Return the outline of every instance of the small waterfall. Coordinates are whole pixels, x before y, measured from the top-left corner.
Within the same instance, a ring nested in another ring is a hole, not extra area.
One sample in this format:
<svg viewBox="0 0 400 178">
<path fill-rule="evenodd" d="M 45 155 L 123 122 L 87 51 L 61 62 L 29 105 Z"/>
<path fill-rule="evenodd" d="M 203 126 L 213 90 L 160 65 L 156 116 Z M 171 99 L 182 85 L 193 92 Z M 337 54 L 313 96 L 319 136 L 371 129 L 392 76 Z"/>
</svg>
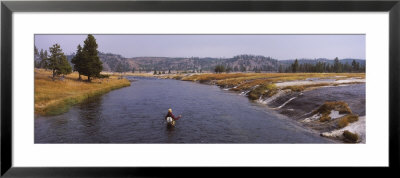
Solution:
<svg viewBox="0 0 400 178">
<path fill-rule="evenodd" d="M 283 107 L 291 101 L 296 98 L 298 97 L 293 97 L 291 98 L 287 101 L 278 107 L 273 109 L 279 109 Z"/>
<path fill-rule="evenodd" d="M 246 96 L 250 91 L 249 89 L 248 91 L 244 91 L 239 94 L 240 95 Z"/>
</svg>

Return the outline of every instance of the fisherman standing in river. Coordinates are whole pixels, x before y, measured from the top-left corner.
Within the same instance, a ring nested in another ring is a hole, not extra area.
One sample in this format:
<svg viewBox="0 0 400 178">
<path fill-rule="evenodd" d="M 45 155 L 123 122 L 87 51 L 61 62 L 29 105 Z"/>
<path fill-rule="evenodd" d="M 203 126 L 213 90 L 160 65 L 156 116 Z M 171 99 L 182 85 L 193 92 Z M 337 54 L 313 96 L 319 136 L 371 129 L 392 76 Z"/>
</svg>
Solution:
<svg viewBox="0 0 400 178">
<path fill-rule="evenodd" d="M 168 126 L 175 126 L 175 121 L 181 118 L 182 116 L 180 115 L 177 117 L 174 116 L 172 112 L 172 111 L 171 107 L 169 110 L 168 108 L 168 112 L 166 116 L 165 115 L 165 119 L 167 122 Z"/>
</svg>

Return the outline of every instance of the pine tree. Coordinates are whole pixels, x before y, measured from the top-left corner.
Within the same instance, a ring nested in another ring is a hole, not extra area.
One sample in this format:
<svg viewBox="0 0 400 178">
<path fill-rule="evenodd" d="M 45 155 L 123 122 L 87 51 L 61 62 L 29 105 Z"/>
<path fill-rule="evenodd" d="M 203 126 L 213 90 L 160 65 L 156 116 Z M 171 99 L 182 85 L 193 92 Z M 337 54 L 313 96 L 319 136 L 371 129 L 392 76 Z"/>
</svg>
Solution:
<svg viewBox="0 0 400 178">
<path fill-rule="evenodd" d="M 283 66 L 281 65 L 279 65 L 278 71 L 279 73 L 283 73 Z"/>
<path fill-rule="evenodd" d="M 74 71 L 77 71 L 78 73 L 78 80 L 81 80 L 81 75 L 83 71 L 82 71 L 84 67 L 83 68 L 84 63 L 83 62 L 84 58 L 83 56 L 82 47 L 79 45 L 78 44 L 76 55 L 71 59 L 71 63 L 75 64 L 74 65 Z"/>
<path fill-rule="evenodd" d="M 341 72 L 341 67 L 342 69 L 341 63 L 340 63 L 338 58 L 337 57 L 334 59 L 334 63 L 333 68 L 334 72 L 338 73 Z"/>
<path fill-rule="evenodd" d="M 323 63 L 319 62 L 318 61 L 315 67 L 315 72 L 316 72 L 320 73 L 324 71 L 324 68 Z"/>
<path fill-rule="evenodd" d="M 34 46 L 34 55 L 39 55 L 39 54 L 38 50 L 36 46 Z"/>
<path fill-rule="evenodd" d="M 40 57 L 38 49 L 37 50 L 36 46 L 34 46 L 34 66 L 35 68 L 39 68 L 40 66 Z"/>
<path fill-rule="evenodd" d="M 226 71 L 225 67 L 222 65 L 217 65 L 214 69 L 215 73 L 221 73 Z"/>
<path fill-rule="evenodd" d="M 41 65 L 40 63 L 42 69 L 43 68 L 47 68 L 45 66 L 47 65 L 47 61 L 46 60 L 48 57 L 49 56 L 47 50 L 45 50 L 42 55 L 43 55 L 41 58 Z"/>
<path fill-rule="evenodd" d="M 299 71 L 299 66 L 297 58 L 294 63 L 292 65 L 292 72 L 295 73 Z"/>
<path fill-rule="evenodd" d="M 352 68 L 353 72 L 358 72 L 360 70 L 360 66 L 359 63 L 354 60 L 352 62 Z"/>
<path fill-rule="evenodd" d="M 88 77 L 88 81 L 91 82 L 91 77 L 94 77 L 99 76 L 103 68 L 102 67 L 102 63 L 98 55 L 98 50 L 97 52 L 98 45 L 96 42 L 96 40 L 93 35 L 89 34 L 85 41 L 84 42 L 83 51 L 82 49 L 83 56 L 82 75 L 84 75 Z"/>
<path fill-rule="evenodd" d="M 352 67 L 346 62 L 343 66 L 342 71 L 343 72 L 351 72 L 352 71 Z"/>
<path fill-rule="evenodd" d="M 42 60 L 46 57 L 44 57 L 44 52 L 42 48 L 39 54 L 41 60 Z"/>
<path fill-rule="evenodd" d="M 42 48 L 39 53 L 39 57 L 40 63 L 39 64 L 39 68 L 45 68 L 46 64 L 44 63 L 46 63 L 45 59 L 48 57 L 44 55 L 44 52 Z"/>
<path fill-rule="evenodd" d="M 54 80 L 56 76 L 61 74 L 65 75 L 71 73 L 71 69 L 72 69 L 68 62 L 66 57 L 62 51 L 62 50 L 59 44 L 54 44 L 53 47 L 50 47 L 50 53 L 51 53 L 50 57 L 46 58 L 45 59 L 45 68 L 52 70 L 52 79 Z"/>
<path fill-rule="evenodd" d="M 62 60 L 59 62 L 61 62 L 59 68 L 59 70 L 57 70 L 57 75 L 63 75 L 63 76 L 71 73 L 72 72 L 72 68 L 67 59 L 65 55 L 64 55 Z"/>
</svg>

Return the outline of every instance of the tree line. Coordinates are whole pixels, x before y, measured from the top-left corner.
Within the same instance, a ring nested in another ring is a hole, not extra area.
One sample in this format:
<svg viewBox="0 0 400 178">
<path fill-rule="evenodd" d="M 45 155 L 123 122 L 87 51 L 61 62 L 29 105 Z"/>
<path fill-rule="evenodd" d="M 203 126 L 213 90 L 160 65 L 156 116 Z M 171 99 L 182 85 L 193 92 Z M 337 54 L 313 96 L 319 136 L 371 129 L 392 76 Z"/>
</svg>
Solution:
<svg viewBox="0 0 400 178">
<path fill-rule="evenodd" d="M 72 68 L 68 61 L 59 44 L 54 44 L 53 46 L 49 48 L 50 55 L 48 55 L 47 50 L 43 52 L 41 49 L 40 54 L 35 46 L 35 52 L 34 50 L 35 56 L 39 56 L 40 61 L 35 60 L 35 67 L 40 68 L 48 69 L 52 71 L 52 79 L 55 80 L 55 77 L 61 75 L 66 75 L 72 72 Z"/>
<path fill-rule="evenodd" d="M 365 67 L 355 60 L 353 60 L 351 64 L 347 63 L 342 64 L 337 57 L 333 60 L 333 65 L 326 62 L 322 62 L 318 61 L 316 64 L 311 63 L 307 63 L 299 64 L 299 61 L 297 59 L 290 65 L 286 67 L 280 64 L 277 72 L 282 73 L 295 73 L 299 72 L 306 73 L 361 73 L 365 72 Z M 238 69 L 237 66 L 233 68 L 228 65 L 227 66 L 220 64 L 214 67 L 214 73 L 244 72 L 249 71 L 253 72 L 258 73 L 262 71 L 272 71 L 270 70 L 265 70 L 260 67 L 255 67 L 251 70 L 247 70 L 246 67 L 242 66 Z"/>
<path fill-rule="evenodd" d="M 351 64 L 347 63 L 344 64 L 340 63 L 339 59 L 336 57 L 332 65 L 328 63 L 322 62 L 318 62 L 314 64 L 307 63 L 301 64 L 300 65 L 297 59 L 289 66 L 285 68 L 281 65 L 279 67 L 278 72 L 283 73 L 283 72 L 288 73 L 295 73 L 299 72 L 312 73 L 340 73 L 365 72 L 365 66 L 361 66 L 360 63 L 353 60 Z"/>
<path fill-rule="evenodd" d="M 236 72 L 250 72 L 261 73 L 261 71 L 272 71 L 274 70 L 267 67 L 265 69 L 264 67 L 260 67 L 254 66 L 256 67 L 251 68 L 248 70 L 245 66 L 241 65 L 239 66 L 241 67 L 236 66 L 232 68 L 232 66 L 228 65 L 225 67 L 224 65 L 220 64 L 221 65 L 216 65 L 214 68 L 214 72 L 216 73 L 220 73 L 227 72 L 225 73 Z"/>
<path fill-rule="evenodd" d="M 89 83 L 93 77 L 103 77 L 99 74 L 102 70 L 102 63 L 98 56 L 98 45 L 94 36 L 89 34 L 84 42 L 84 46 L 82 47 L 78 44 L 76 55 L 72 58 L 71 62 L 73 65 L 73 71 L 77 71 L 79 76 L 78 79 L 81 80 L 81 75 L 87 76 Z M 50 54 L 49 56 L 46 51 L 39 52 L 35 46 L 35 59 L 39 57 L 40 62 L 35 61 L 35 67 L 48 69 L 52 71 L 52 79 L 54 80 L 56 76 L 69 74 L 72 72 L 72 68 L 68 61 L 66 56 L 63 52 L 59 44 L 55 44 L 49 48 Z"/>
</svg>

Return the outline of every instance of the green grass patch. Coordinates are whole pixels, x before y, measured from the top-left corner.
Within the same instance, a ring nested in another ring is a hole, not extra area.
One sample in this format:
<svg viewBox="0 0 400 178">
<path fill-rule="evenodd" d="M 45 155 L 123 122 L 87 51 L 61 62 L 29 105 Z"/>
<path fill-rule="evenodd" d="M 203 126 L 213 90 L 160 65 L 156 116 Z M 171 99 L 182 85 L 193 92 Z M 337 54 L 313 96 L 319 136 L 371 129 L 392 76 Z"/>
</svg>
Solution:
<svg viewBox="0 0 400 178">
<path fill-rule="evenodd" d="M 110 78 L 110 75 L 104 74 L 100 74 L 96 77 L 101 78 Z"/>
<path fill-rule="evenodd" d="M 255 88 L 248 93 L 248 98 L 252 100 L 256 100 L 260 98 L 260 97 L 264 95 L 267 96 L 271 96 L 276 93 L 276 85 L 274 84 L 262 84 L 264 85 L 260 85 Z"/>
<path fill-rule="evenodd" d="M 125 83 L 105 88 L 104 88 L 91 92 L 87 93 L 83 93 L 80 95 L 66 98 L 50 105 L 45 108 L 41 111 L 39 112 L 43 115 L 48 116 L 58 115 L 67 112 L 71 106 L 82 102 L 92 97 L 95 97 L 116 89 L 122 88 L 128 86 L 130 86 L 130 83 Z"/>
</svg>

